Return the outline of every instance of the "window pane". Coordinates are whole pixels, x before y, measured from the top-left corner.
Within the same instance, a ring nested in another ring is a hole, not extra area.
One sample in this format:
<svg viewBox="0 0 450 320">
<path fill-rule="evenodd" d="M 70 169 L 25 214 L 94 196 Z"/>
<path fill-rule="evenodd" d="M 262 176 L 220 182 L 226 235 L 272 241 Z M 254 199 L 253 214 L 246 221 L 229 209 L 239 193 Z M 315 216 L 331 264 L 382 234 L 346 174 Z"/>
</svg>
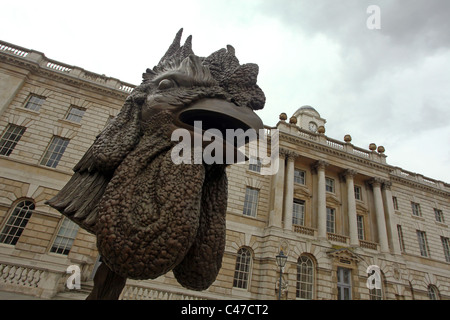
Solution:
<svg viewBox="0 0 450 320">
<path fill-rule="evenodd" d="M 300 200 L 294 200 L 293 207 L 293 212 L 292 223 L 295 225 L 304 225 L 304 218 L 305 202 Z"/>
<path fill-rule="evenodd" d="M 259 194 L 259 190 L 253 188 L 247 187 L 245 196 L 243 212 L 244 215 L 255 217 L 256 215 L 258 199 Z"/>
<path fill-rule="evenodd" d="M 444 254 L 446 262 L 450 262 L 450 242 L 449 238 L 448 238 L 441 236 L 441 241 L 443 246 Z"/>
<path fill-rule="evenodd" d="M 40 107 L 41 107 L 45 100 L 45 99 L 46 98 L 33 95 L 31 95 L 25 106 L 25 108 L 35 111 L 39 111 Z"/>
<path fill-rule="evenodd" d="M 422 231 L 417 231 L 417 233 L 419 245 L 421 255 L 425 257 L 428 257 L 428 246 L 426 237 L 426 233 Z"/>
<path fill-rule="evenodd" d="M 327 192 L 331 192 L 334 193 L 334 180 L 330 178 L 326 178 L 326 190 Z"/>
<path fill-rule="evenodd" d="M 66 218 L 64 218 L 54 242 L 50 251 L 51 252 L 67 255 L 70 251 L 79 228 L 79 226 L 70 220 Z"/>
<path fill-rule="evenodd" d="M 335 209 L 326 207 L 327 215 L 327 232 L 331 233 L 335 233 Z"/>
<path fill-rule="evenodd" d="M 22 201 L 17 204 L 9 218 L 6 223 L 0 235 L 0 243 L 15 245 L 19 239 L 30 218 L 35 207 L 33 202 L 29 201 Z"/>
<path fill-rule="evenodd" d="M 357 223 L 358 239 L 363 240 L 364 240 L 364 217 L 360 215 L 357 215 Z"/>
<path fill-rule="evenodd" d="M 233 287 L 247 289 L 249 278 L 251 263 L 251 254 L 249 250 L 244 248 L 240 248 L 237 254 L 235 269 L 233 284 Z"/>
<path fill-rule="evenodd" d="M 41 162 L 41 165 L 44 165 L 49 167 L 56 168 L 56 167 L 60 160 L 70 140 L 55 136 L 54 136 Z"/>
<path fill-rule="evenodd" d="M 295 169 L 294 172 L 294 183 L 303 184 L 305 184 L 305 172 L 300 170 Z"/>
<path fill-rule="evenodd" d="M 298 261 L 297 266 L 297 272 L 296 295 L 297 298 L 308 299 L 313 299 L 313 272 L 314 274 L 313 264 L 312 260 L 306 256 L 301 256 Z"/>
<path fill-rule="evenodd" d="M 68 120 L 73 121 L 78 123 L 82 121 L 81 120 L 85 112 L 85 110 L 77 107 L 72 106 L 69 111 L 66 118 Z"/>
<path fill-rule="evenodd" d="M 19 126 L 11 124 L 10 124 L 3 135 L 0 141 L 0 155 L 2 155 L 9 156 L 21 138 L 26 129 L 27 128 Z"/>
</svg>

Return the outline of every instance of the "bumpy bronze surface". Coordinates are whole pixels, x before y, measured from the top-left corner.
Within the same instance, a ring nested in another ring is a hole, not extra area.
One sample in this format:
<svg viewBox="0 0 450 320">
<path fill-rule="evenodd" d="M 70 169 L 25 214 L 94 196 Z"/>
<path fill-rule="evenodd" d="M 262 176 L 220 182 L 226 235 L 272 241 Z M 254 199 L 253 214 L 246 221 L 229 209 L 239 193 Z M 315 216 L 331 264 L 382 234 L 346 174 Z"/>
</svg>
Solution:
<svg viewBox="0 0 450 320">
<path fill-rule="evenodd" d="M 192 122 L 199 119 L 205 122 L 204 130 L 217 127 L 224 129 L 250 128 L 261 129 L 263 124 L 253 111 L 264 107 L 265 99 L 263 92 L 256 84 L 258 68 L 255 64 L 240 65 L 231 46 L 213 53 L 207 58 L 197 57 L 191 50 L 191 37 L 180 47 L 181 29 L 172 44 L 157 66 L 143 73 L 143 82 L 131 93 L 117 117 L 102 131 L 74 169 L 74 175 L 66 185 L 48 204 L 97 237 L 97 246 L 103 261 L 110 271 L 120 278 L 153 279 L 171 270 L 180 284 L 193 290 L 204 290 L 213 283 L 220 269 L 225 245 L 225 218 L 227 203 L 227 179 L 224 164 L 174 164 L 171 158 L 171 151 L 177 143 L 170 140 L 173 130 L 183 128 L 193 132 Z M 245 122 L 239 119 L 240 109 L 245 114 Z"/>
</svg>

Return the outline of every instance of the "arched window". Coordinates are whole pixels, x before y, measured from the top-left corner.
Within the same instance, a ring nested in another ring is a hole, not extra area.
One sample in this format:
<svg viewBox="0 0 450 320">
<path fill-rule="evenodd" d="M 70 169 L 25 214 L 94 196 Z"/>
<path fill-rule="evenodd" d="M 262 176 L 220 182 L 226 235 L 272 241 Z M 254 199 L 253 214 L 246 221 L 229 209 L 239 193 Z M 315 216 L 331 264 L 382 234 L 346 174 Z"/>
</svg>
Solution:
<svg viewBox="0 0 450 320">
<path fill-rule="evenodd" d="M 235 269 L 233 285 L 236 288 L 247 289 L 250 278 L 251 269 L 252 261 L 252 255 L 249 249 L 245 248 L 240 248 L 237 253 Z"/>
<path fill-rule="evenodd" d="M 313 299 L 314 281 L 314 264 L 311 258 L 305 255 L 301 255 L 298 260 L 297 265 L 297 272 L 296 295 L 297 298 L 306 299 Z"/>
<path fill-rule="evenodd" d="M 15 245 L 19 239 L 29 220 L 35 207 L 34 202 L 27 200 L 23 200 L 18 202 L 12 211 L 12 212 L 5 224 L 0 234 L 0 243 Z"/>
<path fill-rule="evenodd" d="M 428 287 L 428 296 L 430 300 L 439 300 L 439 292 L 436 286 L 430 284 Z"/>
</svg>

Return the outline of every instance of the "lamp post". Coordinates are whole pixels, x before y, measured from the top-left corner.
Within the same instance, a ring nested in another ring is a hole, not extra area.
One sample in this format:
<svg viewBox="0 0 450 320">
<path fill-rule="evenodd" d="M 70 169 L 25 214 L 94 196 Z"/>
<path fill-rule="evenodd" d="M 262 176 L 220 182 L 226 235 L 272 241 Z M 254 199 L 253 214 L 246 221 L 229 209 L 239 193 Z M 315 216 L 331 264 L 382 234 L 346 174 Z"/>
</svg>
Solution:
<svg viewBox="0 0 450 320">
<path fill-rule="evenodd" d="M 281 290 L 282 284 L 281 286 L 282 280 L 282 272 L 285 265 L 288 257 L 284 255 L 283 251 L 281 249 L 280 252 L 276 257 L 276 262 L 278 267 L 279 265 L 280 269 L 280 273 L 279 286 L 279 291 L 278 300 L 281 300 Z"/>
</svg>

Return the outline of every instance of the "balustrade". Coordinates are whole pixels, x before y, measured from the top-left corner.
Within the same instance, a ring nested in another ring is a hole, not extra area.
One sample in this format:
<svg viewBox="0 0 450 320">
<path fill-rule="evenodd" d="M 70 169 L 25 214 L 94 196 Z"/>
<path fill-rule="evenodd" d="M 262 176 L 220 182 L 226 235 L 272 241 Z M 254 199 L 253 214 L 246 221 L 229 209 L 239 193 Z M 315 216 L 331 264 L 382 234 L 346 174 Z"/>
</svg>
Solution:
<svg viewBox="0 0 450 320">
<path fill-rule="evenodd" d="M 157 289 L 143 286 L 131 285 L 126 285 L 121 294 L 118 300 L 204 300 L 206 299 L 199 296 L 188 294 L 173 292 L 165 290 Z"/>
<path fill-rule="evenodd" d="M 0 264 L 0 283 L 7 284 L 11 284 L 20 286 L 31 287 L 38 287 L 42 275 L 44 271 L 42 270 L 28 267 L 5 264 Z"/>
</svg>

